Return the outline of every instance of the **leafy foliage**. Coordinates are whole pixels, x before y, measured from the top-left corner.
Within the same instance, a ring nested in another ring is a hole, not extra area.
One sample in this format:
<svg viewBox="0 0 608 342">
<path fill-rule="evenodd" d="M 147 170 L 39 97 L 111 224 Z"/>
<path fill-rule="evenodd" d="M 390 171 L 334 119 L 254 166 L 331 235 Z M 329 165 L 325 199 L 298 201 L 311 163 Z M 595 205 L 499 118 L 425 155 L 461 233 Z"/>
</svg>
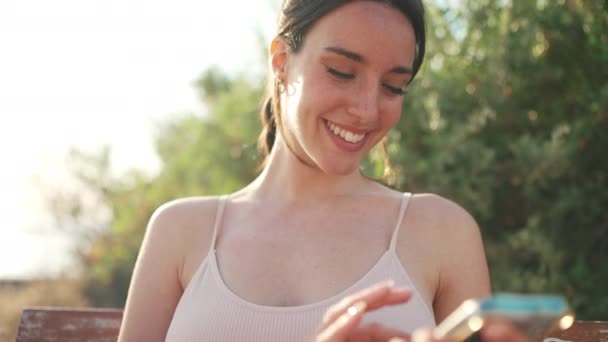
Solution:
<svg viewBox="0 0 608 342">
<path fill-rule="evenodd" d="M 605 319 L 608 315 L 608 297 L 604 286 L 608 283 L 608 166 L 604 149 L 608 143 L 608 75 L 608 3 L 594 0 L 531 1 L 472 0 L 466 9 L 429 5 L 429 57 L 423 71 L 406 96 L 402 119 L 391 134 L 388 149 L 397 172 L 391 183 L 404 191 L 439 193 L 460 203 L 478 219 L 484 235 L 495 291 L 552 292 L 567 295 L 580 319 Z M 254 143 L 260 128 L 258 118 L 263 82 L 251 82 L 244 76 L 228 77 L 216 69 L 211 69 L 202 76 L 198 85 L 210 113 L 203 117 L 188 115 L 177 117 L 160 127 L 156 147 L 163 164 L 161 173 L 151 177 L 136 172 L 110 181 L 102 174 L 88 183 L 99 192 L 111 213 L 106 232 L 88 244 L 82 255 L 84 263 L 89 267 L 87 295 L 95 305 L 123 306 L 133 264 L 148 219 L 156 207 L 173 198 L 192 195 L 226 193 L 239 188 L 254 179 L 259 161 Z M 374 177 L 382 176 L 383 164 L 376 150 L 364 165 L 365 172 Z"/>
<path fill-rule="evenodd" d="M 461 13 L 451 13 L 453 22 L 445 21 L 447 13 L 437 9 L 432 18 L 435 36 L 430 66 L 410 96 L 398 131 L 401 150 L 394 153 L 405 171 L 402 181 L 405 189 L 434 191 L 449 196 L 469 209 L 480 222 L 485 239 L 495 291 L 554 292 L 568 295 L 580 318 L 599 319 L 608 315 L 608 298 L 603 284 L 608 283 L 608 219 L 607 164 L 602 152 L 608 141 L 602 133 L 608 126 L 608 29 L 607 5 L 592 1 L 551 2 L 547 1 L 509 2 L 488 0 L 476 2 Z M 466 32 L 459 37 L 463 24 Z"/>
</svg>

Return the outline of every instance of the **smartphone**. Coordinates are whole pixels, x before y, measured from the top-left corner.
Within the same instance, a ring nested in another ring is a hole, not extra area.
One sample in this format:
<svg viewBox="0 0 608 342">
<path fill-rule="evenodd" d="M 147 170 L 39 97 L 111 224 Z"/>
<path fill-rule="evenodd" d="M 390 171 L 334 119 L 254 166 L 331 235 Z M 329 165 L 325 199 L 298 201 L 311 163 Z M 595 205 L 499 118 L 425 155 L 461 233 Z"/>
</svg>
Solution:
<svg viewBox="0 0 608 342">
<path fill-rule="evenodd" d="M 574 321 L 574 315 L 570 310 L 566 300 L 562 296 L 549 295 L 502 294 L 498 294 L 480 299 L 469 299 L 464 302 L 435 328 L 434 332 L 437 337 L 444 338 L 448 337 L 456 341 L 474 341 L 479 338 L 478 332 L 489 319 L 506 319 L 524 332 L 531 338 L 537 338 L 554 329 L 560 329 L 564 330 L 570 327 Z"/>
</svg>

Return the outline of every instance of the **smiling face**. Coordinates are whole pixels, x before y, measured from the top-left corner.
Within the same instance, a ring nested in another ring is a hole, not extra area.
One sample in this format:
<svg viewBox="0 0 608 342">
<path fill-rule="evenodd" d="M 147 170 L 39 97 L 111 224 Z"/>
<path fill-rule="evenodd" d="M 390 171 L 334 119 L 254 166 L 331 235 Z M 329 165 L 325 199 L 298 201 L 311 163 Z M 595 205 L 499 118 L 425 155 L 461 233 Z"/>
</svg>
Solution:
<svg viewBox="0 0 608 342">
<path fill-rule="evenodd" d="M 336 9 L 319 19 L 306 34 L 302 47 L 296 53 L 288 51 L 282 41 L 278 40 L 273 43 L 272 60 L 273 68 L 287 86 L 281 97 L 282 121 L 284 139 L 300 160 L 327 173 L 338 174 L 348 174 L 357 170 L 362 159 L 388 132 L 399 121 L 402 105 L 404 88 L 411 78 L 411 70 L 415 55 L 415 37 L 413 28 L 408 19 L 399 11 L 385 4 L 369 1 L 353 1 Z"/>
</svg>

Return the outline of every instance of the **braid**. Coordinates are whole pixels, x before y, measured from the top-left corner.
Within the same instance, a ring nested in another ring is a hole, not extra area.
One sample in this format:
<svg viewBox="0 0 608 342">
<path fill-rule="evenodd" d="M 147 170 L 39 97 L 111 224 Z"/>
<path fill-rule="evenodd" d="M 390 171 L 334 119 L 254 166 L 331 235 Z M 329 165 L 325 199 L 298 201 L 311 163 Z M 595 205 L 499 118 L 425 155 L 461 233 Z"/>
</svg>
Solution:
<svg viewBox="0 0 608 342">
<path fill-rule="evenodd" d="M 258 150 L 266 157 L 268 156 L 274 144 L 276 136 L 276 122 L 275 117 L 273 111 L 273 98 L 269 96 L 265 101 L 260 113 L 260 117 L 263 127 L 258 139 Z"/>
</svg>

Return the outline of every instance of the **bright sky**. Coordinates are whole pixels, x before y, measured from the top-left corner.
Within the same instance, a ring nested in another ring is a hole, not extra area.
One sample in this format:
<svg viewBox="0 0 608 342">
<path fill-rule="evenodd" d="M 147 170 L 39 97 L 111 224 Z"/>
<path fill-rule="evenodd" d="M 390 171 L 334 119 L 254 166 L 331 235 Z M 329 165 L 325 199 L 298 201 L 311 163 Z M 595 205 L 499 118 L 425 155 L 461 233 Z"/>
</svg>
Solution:
<svg viewBox="0 0 608 342">
<path fill-rule="evenodd" d="M 261 64 L 256 30 L 269 36 L 274 27 L 273 0 L 235 0 L 231 1 L 179 0 L 166 1 L 143 0 L 6 0 L 0 2 L 0 155 L 2 159 L 0 170 L 0 278 L 19 278 L 54 273 L 69 266 L 69 259 L 65 256 L 71 240 L 49 230 L 53 223 L 45 210 L 35 179 L 40 176 L 48 183 L 60 183 L 65 179 L 62 161 L 70 145 L 90 150 L 109 143 L 115 152 L 114 160 L 119 170 L 135 167 L 153 171 L 157 166 L 151 142 L 155 122 L 176 113 L 203 111 L 192 84 L 206 67 L 216 64 L 231 72 L 246 71 L 248 66 Z"/>
</svg>

